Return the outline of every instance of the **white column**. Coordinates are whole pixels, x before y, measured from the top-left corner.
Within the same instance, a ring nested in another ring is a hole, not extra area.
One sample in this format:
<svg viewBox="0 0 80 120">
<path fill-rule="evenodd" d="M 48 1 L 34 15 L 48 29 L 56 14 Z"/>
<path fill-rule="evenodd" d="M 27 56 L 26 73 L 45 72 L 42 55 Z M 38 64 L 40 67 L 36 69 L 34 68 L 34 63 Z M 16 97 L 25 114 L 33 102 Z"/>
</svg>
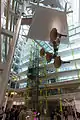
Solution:
<svg viewBox="0 0 80 120">
<path fill-rule="evenodd" d="M 6 90 L 9 77 L 9 75 L 10 71 L 13 58 L 15 48 L 16 42 L 17 41 L 20 28 L 21 22 L 21 18 L 19 18 L 16 25 L 14 34 L 13 39 L 11 42 L 8 55 L 7 58 L 7 60 L 5 64 L 4 62 L 4 67 L 3 72 L 4 73 L 0 74 L 0 105 L 2 105 L 3 100 Z"/>
<path fill-rule="evenodd" d="M 4 3 L 5 5 L 5 0 L 1 0 L 1 24 L 2 22 L 1 26 L 1 28 L 4 21 L 3 19 L 4 15 L 4 10 L 5 6 Z"/>
<path fill-rule="evenodd" d="M 1 0 L 1 16 L 3 16 L 4 12 L 4 6 L 5 0 Z"/>
</svg>

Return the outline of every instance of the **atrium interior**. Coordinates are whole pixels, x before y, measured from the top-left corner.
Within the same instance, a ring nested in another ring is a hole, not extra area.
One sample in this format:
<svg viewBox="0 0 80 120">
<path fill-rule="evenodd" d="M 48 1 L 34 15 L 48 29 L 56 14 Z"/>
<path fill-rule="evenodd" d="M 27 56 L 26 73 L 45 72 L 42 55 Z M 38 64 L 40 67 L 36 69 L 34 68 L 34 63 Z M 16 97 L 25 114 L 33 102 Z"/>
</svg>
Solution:
<svg viewBox="0 0 80 120">
<path fill-rule="evenodd" d="M 65 107 L 68 109 L 74 109 L 75 116 L 77 116 L 76 112 L 80 114 L 80 111 L 80 0 L 0 0 L 0 107 L 4 106 L 4 109 L 9 108 L 13 106 L 26 106 L 27 110 L 34 109 L 39 112 L 42 120 L 49 120 L 51 113 L 53 109 L 59 109 L 61 116 Z M 29 119 L 32 120 L 40 120 L 40 119 Z M 56 35 L 56 40 L 54 39 Z M 73 120 L 78 120 L 77 118 Z M 79 114 L 79 120 L 80 116 Z M 67 120 L 69 119 L 64 119 Z"/>
</svg>

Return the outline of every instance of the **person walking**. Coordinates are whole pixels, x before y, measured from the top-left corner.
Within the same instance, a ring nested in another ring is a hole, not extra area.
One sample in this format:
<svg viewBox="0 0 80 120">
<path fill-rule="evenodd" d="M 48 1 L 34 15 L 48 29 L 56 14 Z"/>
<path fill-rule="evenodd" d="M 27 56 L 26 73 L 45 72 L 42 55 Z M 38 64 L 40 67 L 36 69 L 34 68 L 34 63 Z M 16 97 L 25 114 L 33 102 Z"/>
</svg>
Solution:
<svg viewBox="0 0 80 120">
<path fill-rule="evenodd" d="M 26 107 L 22 107 L 21 111 L 19 115 L 19 120 L 26 120 Z"/>
<path fill-rule="evenodd" d="M 65 120 L 68 120 L 68 113 L 67 109 L 65 109 L 64 114 Z"/>
<path fill-rule="evenodd" d="M 54 120 L 54 112 L 52 111 L 50 116 L 51 120 Z"/>
<path fill-rule="evenodd" d="M 3 116 L 3 111 L 1 107 L 0 108 L 0 120 L 2 120 Z"/>
</svg>

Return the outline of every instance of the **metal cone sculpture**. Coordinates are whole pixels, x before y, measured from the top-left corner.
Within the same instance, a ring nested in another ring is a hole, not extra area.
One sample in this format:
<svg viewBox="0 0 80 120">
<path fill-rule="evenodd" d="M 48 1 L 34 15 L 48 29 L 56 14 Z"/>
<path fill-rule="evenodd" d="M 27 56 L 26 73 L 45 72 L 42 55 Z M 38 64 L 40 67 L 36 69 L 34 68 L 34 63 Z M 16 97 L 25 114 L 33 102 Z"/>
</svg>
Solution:
<svg viewBox="0 0 80 120">
<path fill-rule="evenodd" d="M 47 52 L 46 53 L 44 49 L 43 47 L 40 51 L 40 56 L 42 57 L 46 54 L 46 58 L 47 62 L 51 62 L 52 59 L 54 59 L 54 64 L 55 68 L 58 68 L 62 65 L 60 64 L 66 63 L 71 63 L 69 61 L 67 62 L 65 60 L 65 62 L 61 60 L 61 58 L 62 57 L 58 56 L 58 50 L 60 43 L 61 38 L 62 36 L 67 37 L 67 35 L 63 35 L 59 33 L 58 33 L 56 28 L 53 28 L 50 33 L 50 42 L 53 44 L 54 54 Z"/>
<path fill-rule="evenodd" d="M 55 28 L 53 28 L 50 33 L 50 40 L 53 44 L 54 40 L 56 40 L 57 36 L 58 32 L 57 34 L 57 29 Z"/>
<path fill-rule="evenodd" d="M 46 52 L 46 58 L 47 62 L 51 62 L 52 58 L 53 58 L 53 54 L 48 52 Z"/>
<path fill-rule="evenodd" d="M 54 60 L 54 66 L 55 68 L 59 68 L 61 66 L 62 62 L 60 56 L 56 56 Z"/>
<path fill-rule="evenodd" d="M 43 57 L 45 55 L 45 51 L 43 47 L 40 51 L 40 56 Z"/>
</svg>

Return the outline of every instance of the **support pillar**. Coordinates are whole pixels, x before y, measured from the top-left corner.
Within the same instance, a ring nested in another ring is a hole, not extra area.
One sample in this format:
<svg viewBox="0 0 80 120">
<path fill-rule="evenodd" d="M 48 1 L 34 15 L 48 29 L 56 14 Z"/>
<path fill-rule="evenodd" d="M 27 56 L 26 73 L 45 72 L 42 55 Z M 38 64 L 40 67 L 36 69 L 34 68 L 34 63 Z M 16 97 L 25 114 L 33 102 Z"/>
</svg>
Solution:
<svg viewBox="0 0 80 120">
<path fill-rule="evenodd" d="M 15 30 L 13 38 L 10 43 L 10 46 L 8 54 L 6 61 L 3 65 L 3 70 L 1 74 L 0 75 L 0 105 L 2 105 L 6 90 L 9 77 L 9 75 L 10 71 L 13 58 L 15 47 L 17 41 L 20 28 L 21 22 L 21 20 L 23 19 L 19 18 L 15 27 Z"/>
<path fill-rule="evenodd" d="M 9 20 L 9 12 L 10 4 L 10 0 L 7 0 L 7 4 L 6 13 L 6 30 L 8 30 Z M 5 61 L 7 58 L 8 46 L 7 42 L 8 44 L 8 37 L 6 35 L 5 40 Z"/>
<path fill-rule="evenodd" d="M 1 61 L 1 0 L 0 1 L 0 63 Z"/>
<path fill-rule="evenodd" d="M 0 63 L 1 61 L 2 53 L 1 48 L 2 50 L 1 45 L 2 44 L 1 37 L 1 26 L 2 28 L 1 21 L 2 16 L 3 18 L 4 8 L 4 3 L 3 5 L 4 1 L 5 0 L 0 0 Z M 3 21 L 2 20 L 2 22 L 3 22 Z"/>
</svg>

